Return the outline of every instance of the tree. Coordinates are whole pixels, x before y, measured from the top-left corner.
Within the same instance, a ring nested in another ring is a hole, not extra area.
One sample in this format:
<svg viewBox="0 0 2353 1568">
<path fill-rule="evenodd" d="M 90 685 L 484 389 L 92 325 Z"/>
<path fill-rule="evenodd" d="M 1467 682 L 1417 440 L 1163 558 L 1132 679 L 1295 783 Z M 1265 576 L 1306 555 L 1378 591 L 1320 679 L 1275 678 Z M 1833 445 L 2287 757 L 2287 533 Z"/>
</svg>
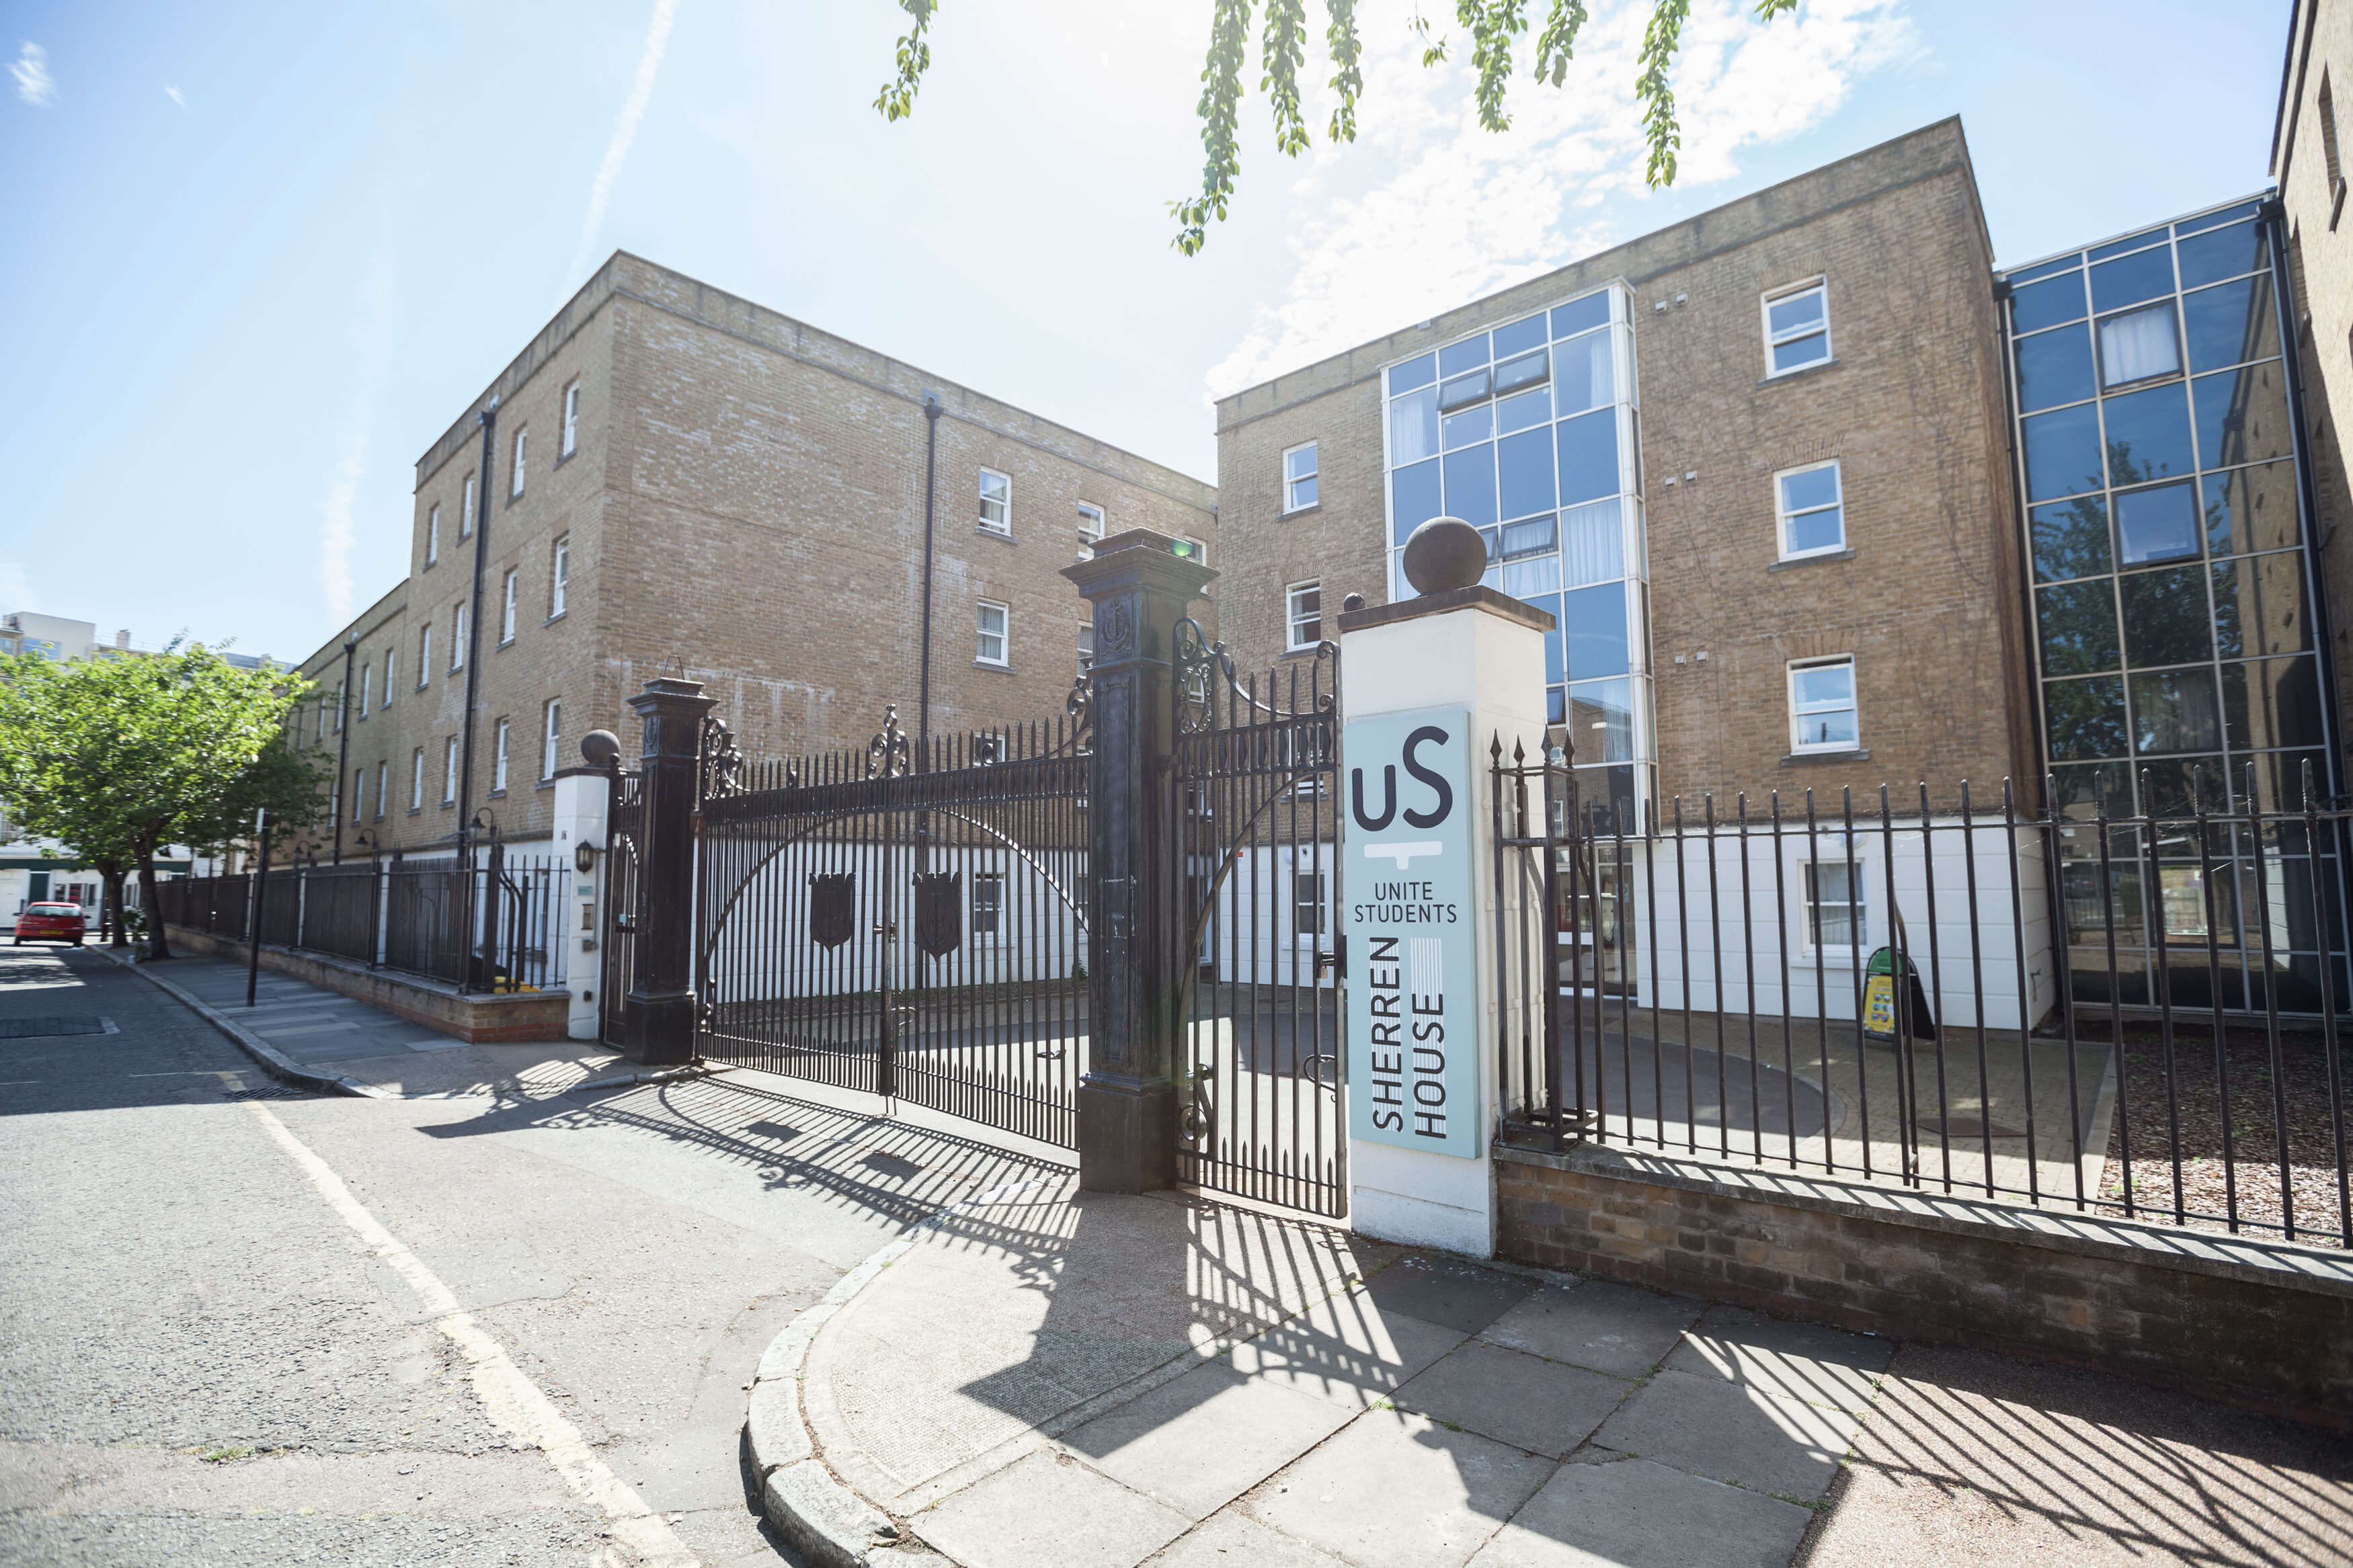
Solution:
<svg viewBox="0 0 2353 1568">
<path fill-rule="evenodd" d="M 1236 130 L 1253 0 L 1208 0 L 1212 8 L 1211 37 L 1197 109 L 1206 156 L 1200 195 L 1167 203 L 1180 227 L 1171 242 L 1183 255 L 1197 255 L 1206 242 L 1208 223 L 1226 218 L 1240 168 Z M 1647 182 L 1653 189 L 1674 183 L 1680 134 L 1670 73 L 1691 0 L 1649 0 L 1652 9 L 1640 54 L 1636 94 L 1642 105 Z M 1261 88 L 1271 100 L 1277 151 L 1294 157 L 1313 143 L 1302 112 L 1298 77 L 1309 37 L 1305 0 L 1267 0 L 1261 37 Z M 1478 80 L 1474 93 L 1482 127 L 1497 133 L 1510 127 L 1504 99 L 1519 41 L 1529 26 L 1528 0 L 1455 0 L 1456 21 L 1469 34 Z M 1355 0 L 1326 0 L 1325 49 L 1334 71 L 1327 83 L 1338 98 L 1326 130 L 1333 142 L 1355 141 L 1357 100 L 1363 86 Z M 873 105 L 889 121 L 907 118 L 931 59 L 927 33 L 942 0 L 897 0 L 913 24 L 897 44 L 894 78 L 883 85 Z M 1584 0 L 1549 0 L 1546 22 L 1535 41 L 1532 76 L 1557 89 L 1563 84 L 1588 10 Z M 1410 24 L 1422 43 L 1421 64 L 1431 68 L 1449 58 L 1449 42 L 1417 9 Z M 1795 9 L 1799 0 L 1755 0 L 1754 13 L 1761 22 Z"/>
<path fill-rule="evenodd" d="M 136 868 L 146 910 L 157 910 L 153 855 L 171 842 L 220 842 L 236 835 L 231 821 L 258 803 L 301 810 L 297 765 L 310 768 L 310 811 L 317 813 L 320 779 L 286 741 L 285 714 L 310 689 L 293 671 L 240 668 L 203 647 L 175 647 L 156 656 L 52 662 L 33 655 L 0 659 L 0 796 L 12 818 L 27 830 L 70 843 L 107 876 L 119 925 L 122 877 Z M 162 921 L 148 921 L 149 957 L 169 958 Z"/>
</svg>

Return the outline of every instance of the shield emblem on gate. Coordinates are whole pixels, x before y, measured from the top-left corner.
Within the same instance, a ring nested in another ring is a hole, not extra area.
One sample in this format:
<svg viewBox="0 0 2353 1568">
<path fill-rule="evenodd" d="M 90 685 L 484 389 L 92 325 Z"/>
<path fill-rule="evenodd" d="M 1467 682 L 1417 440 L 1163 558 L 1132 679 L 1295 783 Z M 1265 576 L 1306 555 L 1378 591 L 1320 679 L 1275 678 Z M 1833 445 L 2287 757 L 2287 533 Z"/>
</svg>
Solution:
<svg viewBox="0 0 2353 1568">
<path fill-rule="evenodd" d="M 923 952 L 938 957 L 956 950 L 961 944 L 961 872 L 918 873 L 915 879 L 915 920 L 917 942 Z"/>
<path fill-rule="evenodd" d="M 810 879 L 809 932 L 814 941 L 826 947 L 837 947 L 849 940 L 854 926 L 853 875 L 847 873 L 815 875 Z"/>
</svg>

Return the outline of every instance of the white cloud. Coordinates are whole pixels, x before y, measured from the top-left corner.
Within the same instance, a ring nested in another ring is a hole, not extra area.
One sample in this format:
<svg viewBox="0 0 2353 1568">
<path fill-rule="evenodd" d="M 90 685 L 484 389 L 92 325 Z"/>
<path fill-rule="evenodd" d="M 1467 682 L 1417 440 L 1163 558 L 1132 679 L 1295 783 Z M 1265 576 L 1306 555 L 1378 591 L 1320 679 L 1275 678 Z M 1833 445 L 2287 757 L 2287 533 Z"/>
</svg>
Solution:
<svg viewBox="0 0 2353 1568">
<path fill-rule="evenodd" d="M 19 57 L 9 66 L 20 100 L 37 107 L 46 107 L 56 100 L 56 87 L 47 68 L 46 52 L 41 46 L 26 40 L 21 45 Z"/>
<path fill-rule="evenodd" d="M 566 290 L 578 288 L 614 187 L 649 102 L 680 0 L 657 0 L 633 83 L 595 177 L 578 245 L 564 278 Z"/>
<path fill-rule="evenodd" d="M 180 89 L 174 86 L 167 85 L 164 88 L 164 94 L 176 105 L 185 110 L 186 107 L 185 100 Z"/>
<path fill-rule="evenodd" d="M 1514 128 L 1497 135 L 1478 126 L 1466 39 L 1453 39 L 1457 62 L 1425 70 L 1411 40 L 1368 37 L 1358 142 L 1318 149 L 1288 192 L 1296 268 L 1280 302 L 1262 307 L 1234 349 L 1208 376 L 1211 396 L 1228 394 L 1600 250 L 1641 228 L 1644 150 L 1633 83 L 1651 0 L 1596 6 L 1560 89 L 1533 83 L 1523 65 L 1505 102 Z M 1812 0 L 1797 14 L 1759 26 L 1740 0 L 1696 0 L 1672 77 L 1683 134 L 1677 189 L 1703 186 L 1736 176 L 1741 148 L 1784 140 L 1815 126 L 1843 101 L 1854 80 L 1912 47 L 1901 0 Z M 1273 154 L 1246 148 L 1244 202 L 1253 177 L 1264 200 Z"/>
<path fill-rule="evenodd" d="M 353 392 L 337 440 L 337 459 L 322 508 L 320 533 L 320 580 L 331 618 L 346 621 L 353 612 L 353 552 L 356 535 L 354 507 L 366 474 L 375 401 L 393 348 L 396 315 L 394 256 L 389 245 L 380 240 L 362 278 L 350 337 L 353 356 Z"/>
</svg>

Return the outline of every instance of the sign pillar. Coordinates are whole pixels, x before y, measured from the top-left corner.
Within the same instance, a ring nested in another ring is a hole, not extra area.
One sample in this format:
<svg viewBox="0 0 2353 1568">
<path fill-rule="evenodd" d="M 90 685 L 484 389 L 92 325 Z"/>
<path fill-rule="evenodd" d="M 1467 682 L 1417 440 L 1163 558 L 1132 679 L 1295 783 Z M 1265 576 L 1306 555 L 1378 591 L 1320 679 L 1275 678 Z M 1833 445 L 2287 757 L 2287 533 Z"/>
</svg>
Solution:
<svg viewBox="0 0 2353 1568">
<path fill-rule="evenodd" d="M 628 701 L 643 721 L 642 778 L 644 864 L 639 872 L 634 972 L 623 1050 L 628 1058 L 649 1066 L 681 1065 L 692 1060 L 694 1039 L 693 948 L 695 940 L 693 815 L 696 807 L 703 721 L 715 703 L 697 681 L 659 677 Z"/>
<path fill-rule="evenodd" d="M 610 774 L 593 769 L 569 766 L 555 773 L 553 809 L 554 845 L 567 890 L 548 915 L 555 928 L 552 934 L 565 948 L 566 984 L 570 997 L 566 1033 L 569 1039 L 592 1040 L 598 1037 L 601 1020 L 597 992 L 602 970 L 596 915 L 601 904 L 608 807 L 611 792 Z"/>
<path fill-rule="evenodd" d="M 1082 1189 L 1135 1194 L 1172 1186 L 1176 1176 L 1177 1105 L 1172 1069 L 1176 1047 L 1181 857 L 1167 801 L 1176 729 L 1171 652 L 1175 625 L 1216 574 L 1176 552 L 1176 539 L 1135 529 L 1102 540 L 1090 558 L 1063 570 L 1092 606 L 1094 659 L 1090 678 L 1092 748 L 1089 811 L 1088 1045 L 1076 1105 Z"/>
<path fill-rule="evenodd" d="M 1545 729 L 1545 639 L 1552 616 L 1488 587 L 1473 585 L 1341 615 L 1343 761 L 1339 781 L 1349 962 L 1346 1039 L 1351 1225 L 1361 1235 L 1487 1258 L 1495 1251 L 1496 1207 L 1490 1146 L 1501 1110 L 1495 1066 L 1501 1025 L 1494 944 L 1500 939 L 1487 773 L 1490 739 L 1541 741 Z"/>
</svg>

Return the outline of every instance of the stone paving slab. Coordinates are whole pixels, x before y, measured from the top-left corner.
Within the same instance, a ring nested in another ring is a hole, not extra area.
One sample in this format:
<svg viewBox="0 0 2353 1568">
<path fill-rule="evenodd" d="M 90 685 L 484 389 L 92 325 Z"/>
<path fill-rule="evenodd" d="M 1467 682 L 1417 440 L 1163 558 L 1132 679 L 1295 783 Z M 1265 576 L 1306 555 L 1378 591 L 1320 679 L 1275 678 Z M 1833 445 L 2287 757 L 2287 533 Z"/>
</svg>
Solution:
<svg viewBox="0 0 2353 1568">
<path fill-rule="evenodd" d="M 260 972 L 253 1008 L 245 1006 L 247 968 L 220 959 L 183 956 L 158 966 L 156 971 L 300 1066 L 353 1079 L 387 1096 L 408 1098 L 471 1095 L 546 1096 L 617 1070 L 625 1058 L 601 1042 L 571 1040 L 502 1044 L 472 1044 L 372 1005 L 271 970 Z"/>
</svg>

